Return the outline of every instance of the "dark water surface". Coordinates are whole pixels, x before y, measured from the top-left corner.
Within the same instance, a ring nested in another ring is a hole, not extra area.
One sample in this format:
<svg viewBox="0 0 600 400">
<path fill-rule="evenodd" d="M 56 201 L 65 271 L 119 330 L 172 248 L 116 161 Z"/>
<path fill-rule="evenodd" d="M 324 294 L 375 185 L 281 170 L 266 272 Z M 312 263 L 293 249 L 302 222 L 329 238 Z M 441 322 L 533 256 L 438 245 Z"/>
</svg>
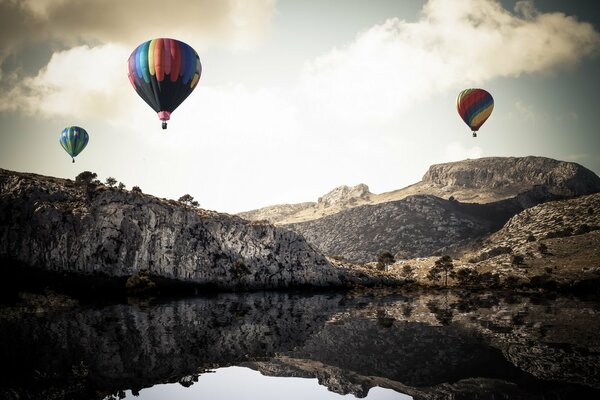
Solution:
<svg viewBox="0 0 600 400">
<path fill-rule="evenodd" d="M 171 301 L 133 301 L 129 304 L 93 305 L 24 311 L 8 305 L 0 308 L 0 399 L 109 399 L 113 398 L 168 399 L 336 399 L 340 398 L 401 399 L 538 399 L 600 398 L 600 301 L 570 297 L 489 293 L 398 294 L 375 291 L 367 292 L 304 294 L 296 292 L 268 292 L 218 295 Z"/>
</svg>

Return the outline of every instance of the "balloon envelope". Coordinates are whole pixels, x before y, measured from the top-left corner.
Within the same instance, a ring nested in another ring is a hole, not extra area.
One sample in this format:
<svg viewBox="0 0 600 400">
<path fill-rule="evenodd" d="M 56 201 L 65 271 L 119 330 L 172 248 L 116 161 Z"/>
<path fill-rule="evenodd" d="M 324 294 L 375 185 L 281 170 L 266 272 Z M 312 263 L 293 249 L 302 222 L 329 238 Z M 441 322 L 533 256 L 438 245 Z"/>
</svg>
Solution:
<svg viewBox="0 0 600 400">
<path fill-rule="evenodd" d="M 132 85 L 140 97 L 153 109 L 157 112 L 161 120 L 166 121 L 170 119 L 170 115 L 191 93 L 195 88 L 200 78 L 201 72 L 201 64 L 198 55 L 194 49 L 185 43 L 174 39 L 158 38 L 141 43 L 131 54 L 128 61 L 128 76 Z M 166 128 L 165 121 L 162 128 Z"/>
<path fill-rule="evenodd" d="M 482 89 L 467 89 L 460 92 L 457 98 L 457 109 L 459 114 L 465 123 L 470 127 L 473 132 L 477 132 L 484 122 L 488 119 L 492 112 L 494 105 L 494 101 L 490 93 Z"/>
<path fill-rule="evenodd" d="M 73 163 L 75 157 L 86 147 L 89 141 L 89 136 L 86 130 L 80 127 L 76 126 L 71 126 L 63 129 L 60 135 L 59 141 L 64 150 L 73 158 Z"/>
</svg>

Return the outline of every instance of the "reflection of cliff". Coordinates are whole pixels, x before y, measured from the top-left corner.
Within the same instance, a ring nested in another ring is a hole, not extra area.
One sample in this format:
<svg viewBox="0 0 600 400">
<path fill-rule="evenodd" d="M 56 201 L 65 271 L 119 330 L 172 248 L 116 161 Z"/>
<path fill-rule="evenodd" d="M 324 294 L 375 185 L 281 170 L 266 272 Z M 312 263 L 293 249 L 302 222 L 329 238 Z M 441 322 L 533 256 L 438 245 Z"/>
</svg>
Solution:
<svg viewBox="0 0 600 400">
<path fill-rule="evenodd" d="M 302 344 L 337 308 L 338 298 L 322 296 L 306 297 L 276 293 L 265 295 L 223 295 L 216 298 L 187 300 L 141 308 L 134 305 L 117 305 L 99 309 L 76 310 L 45 317 L 3 321 L 0 325 L 0 351 L 3 371 L 0 377 L 0 388 L 16 383 L 23 389 L 43 390 L 44 386 L 55 384 L 53 378 L 69 376 L 84 381 L 86 391 L 110 392 L 119 389 L 142 387 L 196 373 L 199 369 L 232 365 L 251 359 L 260 359 Z"/>
<path fill-rule="evenodd" d="M 386 297 L 334 294 L 253 293 L 184 300 L 154 305 L 114 305 L 100 308 L 92 307 L 40 315 L 0 314 L 0 355 L 3 361 L 0 377 L 0 398 L 78 398 L 99 398 L 119 390 L 142 388 L 158 383 L 180 381 L 187 385 L 192 384 L 196 375 L 207 369 L 233 365 L 244 365 L 273 376 L 315 377 L 332 391 L 364 397 L 373 386 L 385 387 L 412 395 L 415 399 L 460 398 L 491 398 L 491 394 L 501 391 L 513 398 L 542 398 L 550 394 L 597 396 L 600 365 L 597 312 L 597 304 L 562 298 L 547 302 L 522 297 L 500 298 L 490 293 L 461 298 L 453 294 L 442 296 L 429 294 L 410 298 L 392 295 Z M 450 318 L 440 319 L 437 310 L 449 310 Z"/>
</svg>

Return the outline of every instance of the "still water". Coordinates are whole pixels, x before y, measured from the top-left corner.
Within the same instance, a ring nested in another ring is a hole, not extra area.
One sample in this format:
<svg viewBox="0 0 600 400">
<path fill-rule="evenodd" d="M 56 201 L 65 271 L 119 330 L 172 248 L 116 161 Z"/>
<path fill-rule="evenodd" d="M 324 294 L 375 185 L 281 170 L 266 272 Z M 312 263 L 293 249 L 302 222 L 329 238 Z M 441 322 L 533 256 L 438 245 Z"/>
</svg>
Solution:
<svg viewBox="0 0 600 400">
<path fill-rule="evenodd" d="M 440 293 L 406 294 L 372 291 L 343 293 L 266 292 L 239 294 L 225 294 L 168 301 L 131 301 L 125 304 L 96 305 L 27 309 L 10 306 L 0 307 L 0 399 L 340 399 L 364 398 L 371 399 L 539 399 L 600 398 L 600 302 L 596 299 L 499 293 Z"/>
</svg>

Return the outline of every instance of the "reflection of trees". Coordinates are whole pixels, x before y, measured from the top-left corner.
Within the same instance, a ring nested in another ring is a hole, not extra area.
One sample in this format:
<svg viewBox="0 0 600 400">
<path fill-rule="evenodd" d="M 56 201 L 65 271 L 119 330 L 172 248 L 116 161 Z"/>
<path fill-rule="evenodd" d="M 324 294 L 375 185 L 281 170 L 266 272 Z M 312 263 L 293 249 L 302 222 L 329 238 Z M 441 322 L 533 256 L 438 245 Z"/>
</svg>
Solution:
<svg viewBox="0 0 600 400">
<path fill-rule="evenodd" d="M 440 302 L 436 300 L 431 300 L 427 302 L 427 306 L 431 313 L 433 313 L 437 321 L 444 325 L 449 325 L 452 321 L 454 313 L 452 309 L 448 304 L 447 297 L 440 305 Z"/>
</svg>

